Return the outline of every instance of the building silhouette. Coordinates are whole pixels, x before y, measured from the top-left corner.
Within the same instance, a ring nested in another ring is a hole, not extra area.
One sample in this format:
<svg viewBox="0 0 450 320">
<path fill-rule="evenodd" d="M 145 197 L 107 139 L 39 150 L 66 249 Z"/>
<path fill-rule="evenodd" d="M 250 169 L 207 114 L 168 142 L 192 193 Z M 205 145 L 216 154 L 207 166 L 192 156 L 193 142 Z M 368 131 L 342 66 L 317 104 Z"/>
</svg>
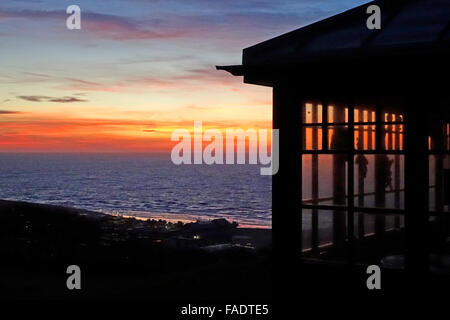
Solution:
<svg viewBox="0 0 450 320">
<path fill-rule="evenodd" d="M 241 65 L 221 66 L 216 68 L 244 78 L 245 83 L 273 88 L 273 128 L 280 130 L 280 169 L 273 179 L 273 242 L 275 250 L 275 262 L 284 272 L 277 272 L 278 282 L 292 281 L 304 274 L 326 272 L 341 265 L 347 270 L 356 270 L 357 266 L 376 264 L 387 269 L 397 269 L 406 275 L 426 280 L 430 274 L 444 274 L 450 271 L 446 258 L 450 252 L 449 230 L 450 106 L 448 87 L 450 40 L 449 22 L 450 2 L 446 0 L 404 0 L 400 1 L 374 1 L 245 49 Z M 366 25 L 368 6 L 374 4 L 381 8 L 381 29 L 369 30 Z"/>
</svg>

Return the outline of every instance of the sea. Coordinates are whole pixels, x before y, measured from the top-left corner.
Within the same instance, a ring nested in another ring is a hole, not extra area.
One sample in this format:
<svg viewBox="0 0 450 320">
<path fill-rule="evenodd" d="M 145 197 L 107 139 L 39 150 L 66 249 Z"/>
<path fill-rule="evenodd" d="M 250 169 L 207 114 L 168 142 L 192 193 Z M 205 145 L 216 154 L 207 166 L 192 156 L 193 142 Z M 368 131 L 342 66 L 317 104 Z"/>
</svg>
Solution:
<svg viewBox="0 0 450 320">
<path fill-rule="evenodd" d="M 262 228 L 271 228 L 272 184 L 271 176 L 260 175 L 260 165 L 174 165 L 169 154 L 139 154 L 45 153 L 0 153 L 0 199 L 49 204 L 90 210 L 109 214 L 142 219 L 161 219 L 186 222 L 222 218 L 239 223 L 239 227 Z M 321 155 L 319 159 L 319 192 L 320 204 L 332 204 L 332 155 Z M 373 155 L 368 155 L 364 205 L 368 207 L 375 206 L 374 185 L 375 175 Z M 305 155 L 303 161 L 303 200 L 311 199 L 311 155 Z M 396 202 L 394 192 L 387 192 L 385 208 L 404 207 L 404 194 L 402 189 L 400 196 L 400 203 Z M 322 211 L 319 225 L 325 228 L 330 228 L 332 221 L 332 212 Z M 311 223 L 311 214 L 306 209 L 303 216 L 303 227 L 309 230 Z M 403 175 L 404 165 L 402 157 L 399 164 L 400 176 L 400 189 L 404 186 Z M 355 179 L 355 189 L 358 183 Z"/>
<path fill-rule="evenodd" d="M 260 176 L 260 165 L 176 165 L 171 162 L 170 154 L 79 154 L 2 153 L 0 157 L 0 199 L 49 204 L 84 209 L 129 217 L 163 219 L 183 222 L 221 218 L 240 223 L 240 227 L 271 228 L 271 176 Z"/>
</svg>

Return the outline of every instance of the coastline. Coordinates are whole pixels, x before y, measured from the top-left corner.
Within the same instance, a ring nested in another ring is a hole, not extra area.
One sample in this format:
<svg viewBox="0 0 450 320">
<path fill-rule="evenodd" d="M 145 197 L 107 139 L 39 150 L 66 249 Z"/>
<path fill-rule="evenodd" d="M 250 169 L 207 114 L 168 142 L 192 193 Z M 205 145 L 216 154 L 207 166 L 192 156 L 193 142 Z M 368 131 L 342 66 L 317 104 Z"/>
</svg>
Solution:
<svg viewBox="0 0 450 320">
<path fill-rule="evenodd" d="M 104 214 L 126 218 L 132 218 L 140 220 L 164 220 L 175 223 L 177 222 L 188 223 L 193 223 L 197 221 L 210 221 L 214 219 L 213 217 L 201 215 L 202 214 L 194 214 L 172 213 L 158 213 L 148 212 L 136 214 L 131 213 L 105 212 L 99 212 Z M 271 230 L 271 226 L 259 224 L 252 224 L 244 222 L 238 219 L 233 219 L 229 221 L 238 223 L 238 229 L 260 229 Z"/>
<path fill-rule="evenodd" d="M 155 213 L 155 217 L 141 217 L 129 215 L 113 214 L 57 205 L 39 203 L 35 203 L 23 201 L 7 200 L 0 199 L 0 219 L 3 211 L 20 212 L 28 214 L 38 212 L 50 213 L 56 216 L 59 214 L 61 218 L 65 216 L 71 216 L 81 218 L 94 223 L 102 225 L 103 229 L 106 225 L 113 224 L 116 226 L 124 225 L 122 229 L 127 229 L 127 231 L 136 231 L 138 234 L 141 230 L 145 233 L 150 230 L 145 230 L 147 226 L 161 222 L 167 224 L 170 231 L 170 226 L 181 225 L 186 225 L 195 223 L 194 219 L 180 219 L 175 216 L 167 219 L 165 215 Z M 257 226 L 239 225 L 231 232 L 234 237 L 249 240 L 255 248 L 268 247 L 271 245 L 271 229 L 263 226 Z M 214 221 L 205 219 L 203 222 Z M 154 228 L 150 227 L 151 231 L 155 231 Z"/>
<path fill-rule="evenodd" d="M 36 205 L 51 208 L 58 208 L 62 210 L 68 210 L 72 211 L 83 212 L 88 215 L 104 215 L 135 219 L 144 221 L 147 220 L 163 220 L 174 223 L 180 222 L 185 223 L 192 223 L 198 221 L 209 221 L 220 217 L 209 216 L 208 214 L 194 213 L 157 212 L 125 210 L 101 210 L 78 208 L 75 206 L 70 206 L 40 202 L 33 202 L 24 200 L 8 199 L 0 199 L 0 201 L 15 203 L 19 203 L 31 205 Z M 238 222 L 238 229 L 262 229 L 271 230 L 271 225 L 257 223 L 256 218 L 254 222 L 244 221 L 241 219 L 231 219 L 227 217 L 230 222 Z"/>
</svg>

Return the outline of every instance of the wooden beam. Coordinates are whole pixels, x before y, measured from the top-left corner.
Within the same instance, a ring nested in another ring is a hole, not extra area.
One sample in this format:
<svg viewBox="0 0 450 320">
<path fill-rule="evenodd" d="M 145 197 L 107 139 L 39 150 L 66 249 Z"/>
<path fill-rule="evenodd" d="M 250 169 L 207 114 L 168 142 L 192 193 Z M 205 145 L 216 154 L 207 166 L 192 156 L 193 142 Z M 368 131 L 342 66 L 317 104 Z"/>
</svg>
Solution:
<svg viewBox="0 0 450 320">
<path fill-rule="evenodd" d="M 394 170 L 395 174 L 394 181 L 394 188 L 395 192 L 394 197 L 394 208 L 400 208 L 401 191 L 401 187 L 400 180 L 401 182 L 400 161 L 400 155 L 396 154 L 394 158 Z M 401 125 L 394 125 L 395 131 L 394 136 L 395 150 L 400 150 L 403 148 L 400 144 L 400 131 Z M 399 216 L 395 217 L 394 225 L 397 229 L 401 227 L 401 220 Z M 392 113 L 392 121 L 397 120 L 397 115 Z"/>
<path fill-rule="evenodd" d="M 405 206 L 406 244 L 405 265 L 408 271 L 412 274 L 416 281 L 421 280 L 416 275 L 422 275 L 427 272 L 428 268 L 428 209 L 429 196 L 428 183 L 428 169 L 429 165 L 428 152 L 428 137 L 427 128 L 423 123 L 424 114 L 423 110 L 427 108 L 427 98 L 414 96 L 408 99 L 405 117 L 404 137 L 405 157 Z"/>
<path fill-rule="evenodd" d="M 346 179 L 347 181 L 346 169 L 347 153 L 343 154 L 333 154 L 333 204 L 338 205 L 346 205 Z M 344 247 L 347 232 L 346 227 L 346 220 L 344 214 L 345 210 L 341 211 L 337 210 L 333 212 L 333 244 L 337 247 Z M 344 126 L 334 127 L 333 133 L 332 144 L 334 148 L 343 149 L 342 145 L 346 145 L 348 149 L 348 127 L 346 130 Z M 335 103 L 333 111 L 333 121 L 345 123 L 345 105 Z M 349 150 L 340 150 L 344 152 Z"/>
<path fill-rule="evenodd" d="M 377 207 L 383 208 L 386 206 L 385 193 L 385 186 L 387 170 L 387 164 L 388 162 L 386 154 L 376 154 L 375 157 L 375 205 Z M 375 131 L 376 140 L 375 141 L 376 149 L 377 153 L 381 150 L 386 150 L 385 145 L 385 125 L 381 124 L 384 120 L 384 115 L 382 107 L 377 100 L 375 113 L 377 125 Z M 375 221 L 375 230 L 376 236 L 379 242 L 379 251 L 382 252 L 381 242 L 383 239 L 385 228 L 386 220 L 384 216 L 376 216 Z"/>
<path fill-rule="evenodd" d="M 319 197 L 319 154 L 312 154 L 312 172 L 311 177 L 312 179 L 311 184 L 312 194 L 312 198 L 317 201 Z M 319 246 L 319 229 L 318 210 L 314 208 L 311 213 L 311 228 L 312 226 L 311 235 L 311 243 L 313 251 L 317 251 Z M 312 130 L 312 149 L 315 150 L 319 149 L 318 136 L 318 127 L 314 127 Z M 312 123 L 318 123 L 318 104 L 313 104 L 312 109 Z"/>
<path fill-rule="evenodd" d="M 363 208 L 364 204 L 365 184 L 365 178 L 364 173 L 368 174 L 367 173 L 367 163 L 365 166 L 364 162 L 365 158 L 364 155 L 357 155 L 356 163 L 358 164 L 358 206 Z M 365 234 L 365 217 L 364 213 L 358 213 L 358 238 L 360 239 L 364 238 Z M 358 150 L 364 149 L 365 143 L 364 128 L 361 124 L 359 127 L 358 135 L 359 139 L 358 144 Z M 358 111 L 358 117 L 357 122 L 364 122 L 364 115 L 363 110 L 361 107 Z"/>
<path fill-rule="evenodd" d="M 348 148 L 349 152 L 347 158 L 347 176 L 348 194 L 347 203 L 348 207 L 347 216 L 347 237 L 349 245 L 348 250 L 348 256 L 350 264 L 354 263 L 355 259 L 354 248 L 354 214 L 355 210 L 354 201 L 354 162 L 355 140 L 354 135 L 355 131 L 354 124 L 354 111 L 355 107 L 353 99 L 348 100 Z"/>
<path fill-rule="evenodd" d="M 301 209 L 302 187 L 302 163 L 301 148 L 302 144 L 301 103 L 296 95 L 297 89 L 284 82 L 279 82 L 273 88 L 273 129 L 279 129 L 279 170 L 272 178 L 272 224 L 274 255 L 274 283 L 281 285 L 276 289 L 279 293 L 284 291 L 283 286 L 290 281 L 295 283 L 298 278 L 298 270 L 302 249 L 302 216 Z"/>
</svg>

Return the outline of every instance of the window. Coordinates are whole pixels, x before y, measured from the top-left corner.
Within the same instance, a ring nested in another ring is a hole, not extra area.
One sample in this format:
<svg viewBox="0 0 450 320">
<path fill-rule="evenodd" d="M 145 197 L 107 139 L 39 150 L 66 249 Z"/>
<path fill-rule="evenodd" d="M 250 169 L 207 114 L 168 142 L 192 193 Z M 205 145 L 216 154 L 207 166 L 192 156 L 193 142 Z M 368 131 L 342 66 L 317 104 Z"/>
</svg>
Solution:
<svg viewBox="0 0 450 320">
<path fill-rule="evenodd" d="M 302 105 L 302 127 L 303 137 L 302 160 L 302 224 L 303 251 L 305 257 L 336 260 L 356 259 L 367 262 L 379 261 L 388 254 L 394 254 L 403 248 L 404 223 L 404 166 L 403 143 L 403 115 L 399 110 L 383 108 L 376 109 L 374 105 L 369 103 L 352 105 L 338 101 L 309 101 Z M 380 244 L 391 243 L 387 247 Z"/>
</svg>

